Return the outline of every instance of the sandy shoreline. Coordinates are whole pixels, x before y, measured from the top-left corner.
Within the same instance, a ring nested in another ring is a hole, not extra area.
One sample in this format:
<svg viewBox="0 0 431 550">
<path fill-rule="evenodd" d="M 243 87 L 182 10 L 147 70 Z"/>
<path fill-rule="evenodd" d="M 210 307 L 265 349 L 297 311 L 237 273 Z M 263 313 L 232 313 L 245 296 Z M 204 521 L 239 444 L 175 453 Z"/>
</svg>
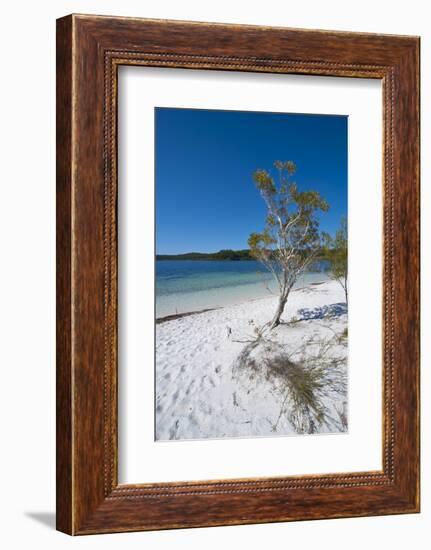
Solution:
<svg viewBox="0 0 431 550">
<path fill-rule="evenodd" d="M 178 313 L 157 318 L 156 319 L 156 324 L 164 323 L 164 322 L 176 320 L 185 317 L 193 315 L 197 315 L 209 312 L 209 311 L 213 311 L 221 308 L 205 308 L 207 309 L 200 310 L 181 313 Z"/>
<path fill-rule="evenodd" d="M 230 304 L 225 306 L 207 308 L 199 310 L 177 313 L 156 318 L 155 322 L 157 324 L 182 318 L 188 316 L 193 315 L 197 315 L 218 309 L 222 309 L 222 307 L 229 307 L 242 304 L 244 303 L 253 302 L 257 300 L 265 300 L 269 297 L 259 297 L 253 299 L 241 301 L 237 303 Z M 324 284 L 323 282 L 314 282 L 307 285 L 311 287 L 318 286 Z M 293 289 L 292 292 L 298 292 L 304 289 Z"/>
<path fill-rule="evenodd" d="M 247 359 L 250 366 L 239 368 L 241 355 L 248 344 L 256 339 L 257 330 L 271 319 L 278 297 L 261 298 L 217 309 L 175 315 L 157 320 L 156 331 L 156 438 L 160 440 L 287 435 L 301 433 L 338 433 L 347 429 L 347 390 L 340 390 L 340 380 L 345 383 L 347 367 L 347 309 L 344 301 L 342 288 L 334 280 L 318 284 L 312 284 L 292 292 L 281 325 L 269 333 Z M 276 376 L 266 367 L 282 360 L 292 367 L 284 372 L 295 372 L 302 366 L 312 372 L 325 372 L 326 387 L 319 391 L 322 414 L 298 419 L 297 402 L 283 385 L 284 379 Z M 326 368 L 317 370 L 319 363 Z"/>
</svg>

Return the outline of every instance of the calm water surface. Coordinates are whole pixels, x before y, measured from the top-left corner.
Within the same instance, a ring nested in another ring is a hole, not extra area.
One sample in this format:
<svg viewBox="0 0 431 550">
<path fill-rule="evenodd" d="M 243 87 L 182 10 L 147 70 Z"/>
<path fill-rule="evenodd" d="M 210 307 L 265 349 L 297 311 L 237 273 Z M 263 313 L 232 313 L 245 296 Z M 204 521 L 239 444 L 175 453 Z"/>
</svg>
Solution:
<svg viewBox="0 0 431 550">
<path fill-rule="evenodd" d="M 277 293 L 277 288 L 272 275 L 257 261 L 165 260 L 157 260 L 156 265 L 156 317 L 162 317 L 168 315 L 218 307 L 273 295 Z M 295 288 L 305 286 L 312 282 L 321 282 L 328 279 L 324 269 L 324 262 L 316 262 L 311 268 L 309 272 L 303 274 L 297 282 Z"/>
</svg>

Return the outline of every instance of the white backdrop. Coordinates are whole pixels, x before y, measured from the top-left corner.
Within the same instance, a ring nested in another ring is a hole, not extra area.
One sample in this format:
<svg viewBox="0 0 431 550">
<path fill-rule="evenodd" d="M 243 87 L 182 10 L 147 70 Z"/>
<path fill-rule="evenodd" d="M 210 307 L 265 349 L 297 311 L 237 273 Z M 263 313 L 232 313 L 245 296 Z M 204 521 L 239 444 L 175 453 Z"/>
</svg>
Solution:
<svg viewBox="0 0 431 550">
<path fill-rule="evenodd" d="M 73 12 L 200 20 L 300 27 L 422 35 L 422 110 L 423 192 L 422 196 L 423 288 L 423 335 L 431 332 L 430 286 L 425 283 L 431 280 L 431 218 L 428 214 L 431 207 L 430 166 L 425 153 L 431 150 L 430 96 L 431 36 L 427 3 L 420 0 L 405 2 L 390 0 L 347 3 L 343 0 L 290 2 L 271 0 L 259 4 L 248 1 L 150 0 L 59 0 L 40 3 L 18 0 L 2 6 L 2 86 L 0 90 L 1 174 L 0 227 L 2 259 L 0 275 L 1 339 L 2 391 L 0 400 L 2 493 L 0 501 L 1 541 L 5 548 L 39 548 L 60 550 L 64 548 L 175 548 L 200 549 L 245 547 L 251 549 L 270 546 L 351 550 L 382 546 L 393 549 L 426 548 L 425 538 L 431 521 L 430 432 L 431 338 L 422 338 L 423 436 L 422 514 L 418 515 L 204 529 L 136 534 L 107 535 L 73 539 L 54 531 L 54 458 L 55 308 L 54 304 L 55 224 L 55 18 Z"/>
</svg>

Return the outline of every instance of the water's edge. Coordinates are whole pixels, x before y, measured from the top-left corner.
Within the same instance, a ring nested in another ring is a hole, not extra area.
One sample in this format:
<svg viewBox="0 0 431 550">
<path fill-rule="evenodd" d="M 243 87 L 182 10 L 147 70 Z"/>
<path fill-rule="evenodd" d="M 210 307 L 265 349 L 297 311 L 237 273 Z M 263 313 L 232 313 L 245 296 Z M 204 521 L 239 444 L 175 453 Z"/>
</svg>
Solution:
<svg viewBox="0 0 431 550">
<path fill-rule="evenodd" d="M 160 322 L 168 316 L 173 319 L 183 315 L 236 304 L 250 300 L 274 296 L 278 295 L 277 285 L 271 273 L 263 271 L 262 266 L 258 262 L 244 261 L 229 262 L 184 260 L 180 261 L 171 261 L 164 260 L 156 262 L 156 317 Z M 311 284 L 327 281 L 329 276 L 323 270 L 303 273 L 293 288 L 302 288 Z"/>
</svg>

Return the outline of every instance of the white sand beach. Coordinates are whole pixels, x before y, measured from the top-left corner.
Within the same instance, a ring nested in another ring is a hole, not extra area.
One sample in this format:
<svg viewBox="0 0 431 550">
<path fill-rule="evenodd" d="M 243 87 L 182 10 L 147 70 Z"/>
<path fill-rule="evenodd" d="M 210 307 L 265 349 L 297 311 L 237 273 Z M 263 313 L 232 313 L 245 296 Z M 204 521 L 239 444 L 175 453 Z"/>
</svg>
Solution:
<svg viewBox="0 0 431 550">
<path fill-rule="evenodd" d="M 272 296 L 161 322 L 156 325 L 156 439 L 165 440 L 291 435 L 305 433 L 339 433 L 347 430 L 347 309 L 342 288 L 336 281 L 328 281 L 292 291 L 280 326 L 265 332 L 256 345 L 250 343 L 256 340 L 259 329 L 272 318 L 278 297 Z"/>
</svg>

